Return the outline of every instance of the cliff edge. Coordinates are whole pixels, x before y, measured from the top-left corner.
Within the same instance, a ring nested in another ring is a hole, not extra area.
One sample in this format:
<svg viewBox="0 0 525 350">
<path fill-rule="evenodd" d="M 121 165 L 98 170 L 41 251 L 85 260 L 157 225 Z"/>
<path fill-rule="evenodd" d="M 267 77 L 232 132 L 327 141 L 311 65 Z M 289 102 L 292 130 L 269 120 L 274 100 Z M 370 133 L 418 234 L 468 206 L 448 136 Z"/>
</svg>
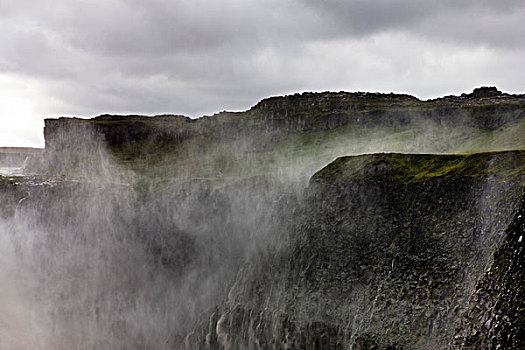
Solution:
<svg viewBox="0 0 525 350">
<path fill-rule="evenodd" d="M 430 349 L 459 348 L 518 348 L 520 327 L 518 323 L 524 317 L 519 298 L 523 284 L 520 265 L 523 228 L 521 216 L 525 175 L 525 151 L 468 155 L 429 155 L 379 154 L 340 158 L 313 175 L 303 200 L 297 207 L 289 243 L 285 251 L 269 257 L 265 263 L 246 267 L 238 276 L 227 297 L 200 328 L 186 338 L 185 349 Z"/>
</svg>

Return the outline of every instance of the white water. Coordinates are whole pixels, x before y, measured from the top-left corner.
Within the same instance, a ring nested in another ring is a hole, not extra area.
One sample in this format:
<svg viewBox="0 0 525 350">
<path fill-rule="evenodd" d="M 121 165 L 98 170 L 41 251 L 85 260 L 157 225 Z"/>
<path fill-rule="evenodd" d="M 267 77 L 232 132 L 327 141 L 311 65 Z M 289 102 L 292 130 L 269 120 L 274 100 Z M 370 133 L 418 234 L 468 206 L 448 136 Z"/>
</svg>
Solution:
<svg viewBox="0 0 525 350">
<path fill-rule="evenodd" d="M 23 176 L 24 174 L 24 168 L 22 167 L 0 167 L 0 176 L 5 176 L 7 177 L 12 176 Z"/>
<path fill-rule="evenodd" d="M 36 301 L 35 289 L 33 284 L 34 278 L 23 265 L 16 255 L 15 248 L 7 233 L 7 228 L 0 221 L 0 337 L 0 350 L 50 349 L 49 332 L 46 328 L 49 323 L 41 307 Z"/>
</svg>

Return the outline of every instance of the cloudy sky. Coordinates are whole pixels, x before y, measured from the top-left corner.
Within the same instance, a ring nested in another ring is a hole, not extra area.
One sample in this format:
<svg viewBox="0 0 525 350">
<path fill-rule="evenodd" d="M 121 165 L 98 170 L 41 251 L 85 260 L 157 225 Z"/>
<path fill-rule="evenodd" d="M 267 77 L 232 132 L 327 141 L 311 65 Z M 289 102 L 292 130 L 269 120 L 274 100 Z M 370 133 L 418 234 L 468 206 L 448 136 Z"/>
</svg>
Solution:
<svg viewBox="0 0 525 350">
<path fill-rule="evenodd" d="M 127 114 L 149 114 L 173 113 L 197 117 L 224 110 L 244 110 L 266 97 L 304 91 L 347 90 L 409 93 L 423 99 L 470 91 L 479 85 L 494 85 L 506 92 L 525 92 L 525 0 L 228 0 L 0 0 L 0 146 L 43 146 L 43 118 L 66 116 L 90 117 L 104 113 Z"/>
</svg>

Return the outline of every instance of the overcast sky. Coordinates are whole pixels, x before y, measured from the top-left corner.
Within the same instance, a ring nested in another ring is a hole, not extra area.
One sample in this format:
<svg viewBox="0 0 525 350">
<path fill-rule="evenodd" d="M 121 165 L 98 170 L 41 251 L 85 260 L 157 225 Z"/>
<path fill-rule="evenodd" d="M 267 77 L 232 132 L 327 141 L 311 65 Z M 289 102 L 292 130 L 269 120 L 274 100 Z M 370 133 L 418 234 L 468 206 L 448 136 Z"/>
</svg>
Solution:
<svg viewBox="0 0 525 350">
<path fill-rule="evenodd" d="M 506 92 L 525 92 L 525 0 L 258 0 L 97 0 L 0 0 L 0 146 L 24 146 L 43 147 L 43 118 L 66 116 L 91 117 L 104 113 L 127 114 L 152 114 L 171 113 L 197 117 L 224 110 L 245 110 L 265 97 L 305 91 L 371 91 L 408 93 L 424 99 L 470 91 L 476 86 L 493 85 Z"/>
</svg>

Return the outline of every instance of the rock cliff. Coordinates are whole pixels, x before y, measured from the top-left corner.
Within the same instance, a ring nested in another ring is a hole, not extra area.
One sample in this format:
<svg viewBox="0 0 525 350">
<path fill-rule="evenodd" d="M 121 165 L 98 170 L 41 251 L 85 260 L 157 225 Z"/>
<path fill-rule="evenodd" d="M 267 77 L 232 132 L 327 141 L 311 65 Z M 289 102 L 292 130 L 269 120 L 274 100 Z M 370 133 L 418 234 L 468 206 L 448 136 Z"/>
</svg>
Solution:
<svg viewBox="0 0 525 350">
<path fill-rule="evenodd" d="M 476 349 L 481 348 L 520 349 L 523 329 L 523 220 L 525 181 L 525 95 L 508 95 L 488 86 L 466 94 L 424 101 L 408 95 L 332 92 L 299 94 L 265 99 L 246 112 L 225 112 L 195 120 L 177 114 L 152 117 L 103 115 L 89 120 L 73 118 L 47 119 L 45 125 L 46 149 L 41 161 L 30 164 L 32 175 L 0 176 L 0 249 L 3 265 L 16 265 L 16 278 L 9 279 L 26 303 L 20 307 L 34 322 L 26 333 L 39 329 L 48 336 L 38 338 L 42 349 L 144 349 Z M 0 313 L 0 339 L 12 320 Z"/>
<path fill-rule="evenodd" d="M 524 230 L 519 224 L 525 176 L 525 152 L 508 152 L 462 156 L 442 156 L 385 154 L 340 158 L 313 176 L 295 217 L 288 249 L 277 256 L 272 256 L 262 270 L 259 266 L 247 267 L 230 290 L 228 297 L 214 312 L 199 333 L 191 333 L 186 340 L 186 349 L 430 349 L 445 348 L 454 342 L 459 347 L 463 346 L 455 332 L 465 333 L 472 348 L 510 344 L 516 347 L 519 331 L 518 318 L 523 317 L 519 296 L 523 283 L 519 268 L 521 247 L 518 241 Z M 478 306 L 465 307 L 469 298 L 472 305 L 482 300 L 483 310 L 466 311 Z M 481 328 L 486 335 L 476 337 L 471 328 Z M 492 277 L 496 265 L 501 277 Z M 501 311 L 490 311 L 494 305 L 499 305 Z M 510 238 L 514 245 L 508 247 Z M 476 340 L 467 337 L 471 333 Z"/>
<path fill-rule="evenodd" d="M 31 162 L 34 171 L 54 175 L 89 177 L 88 172 L 100 174 L 115 165 L 134 174 L 129 182 L 149 182 L 153 179 L 163 182 L 185 182 L 193 179 L 224 180 L 228 181 L 269 175 L 305 185 L 313 173 L 338 157 L 353 154 L 365 154 L 385 152 L 418 153 L 448 153 L 455 154 L 525 149 L 525 95 L 512 95 L 501 92 L 494 87 L 480 87 L 471 93 L 423 101 L 409 95 L 341 92 L 305 93 L 264 99 L 246 112 L 222 112 L 212 116 L 195 119 L 174 115 L 150 116 L 135 116 L 103 115 L 90 119 L 69 118 L 47 119 L 44 128 L 46 151 L 42 162 Z"/>
<path fill-rule="evenodd" d="M 182 140 L 200 135 L 236 138 L 235 132 L 246 134 L 257 132 L 290 134 L 311 131 L 331 130 L 350 124 L 360 127 L 368 127 L 379 124 L 391 127 L 407 125 L 416 117 L 431 119 L 443 126 L 462 126 L 467 125 L 486 130 L 493 130 L 509 123 L 514 123 L 524 118 L 525 95 L 510 95 L 499 91 L 494 87 L 476 88 L 472 93 L 459 96 L 449 96 L 433 100 L 421 101 L 412 96 L 395 94 L 334 92 L 297 94 L 281 97 L 273 97 L 262 100 L 249 110 L 244 112 L 222 112 L 210 117 L 193 120 L 183 116 L 167 115 L 153 117 L 135 116 L 102 115 L 89 120 L 72 118 L 47 119 L 45 125 L 46 149 L 56 149 L 81 145 L 81 140 L 75 138 L 78 132 L 85 132 L 88 125 L 94 126 L 93 131 L 102 136 L 109 145 L 114 145 L 144 140 L 150 136 L 155 138 L 157 142 Z"/>
</svg>

